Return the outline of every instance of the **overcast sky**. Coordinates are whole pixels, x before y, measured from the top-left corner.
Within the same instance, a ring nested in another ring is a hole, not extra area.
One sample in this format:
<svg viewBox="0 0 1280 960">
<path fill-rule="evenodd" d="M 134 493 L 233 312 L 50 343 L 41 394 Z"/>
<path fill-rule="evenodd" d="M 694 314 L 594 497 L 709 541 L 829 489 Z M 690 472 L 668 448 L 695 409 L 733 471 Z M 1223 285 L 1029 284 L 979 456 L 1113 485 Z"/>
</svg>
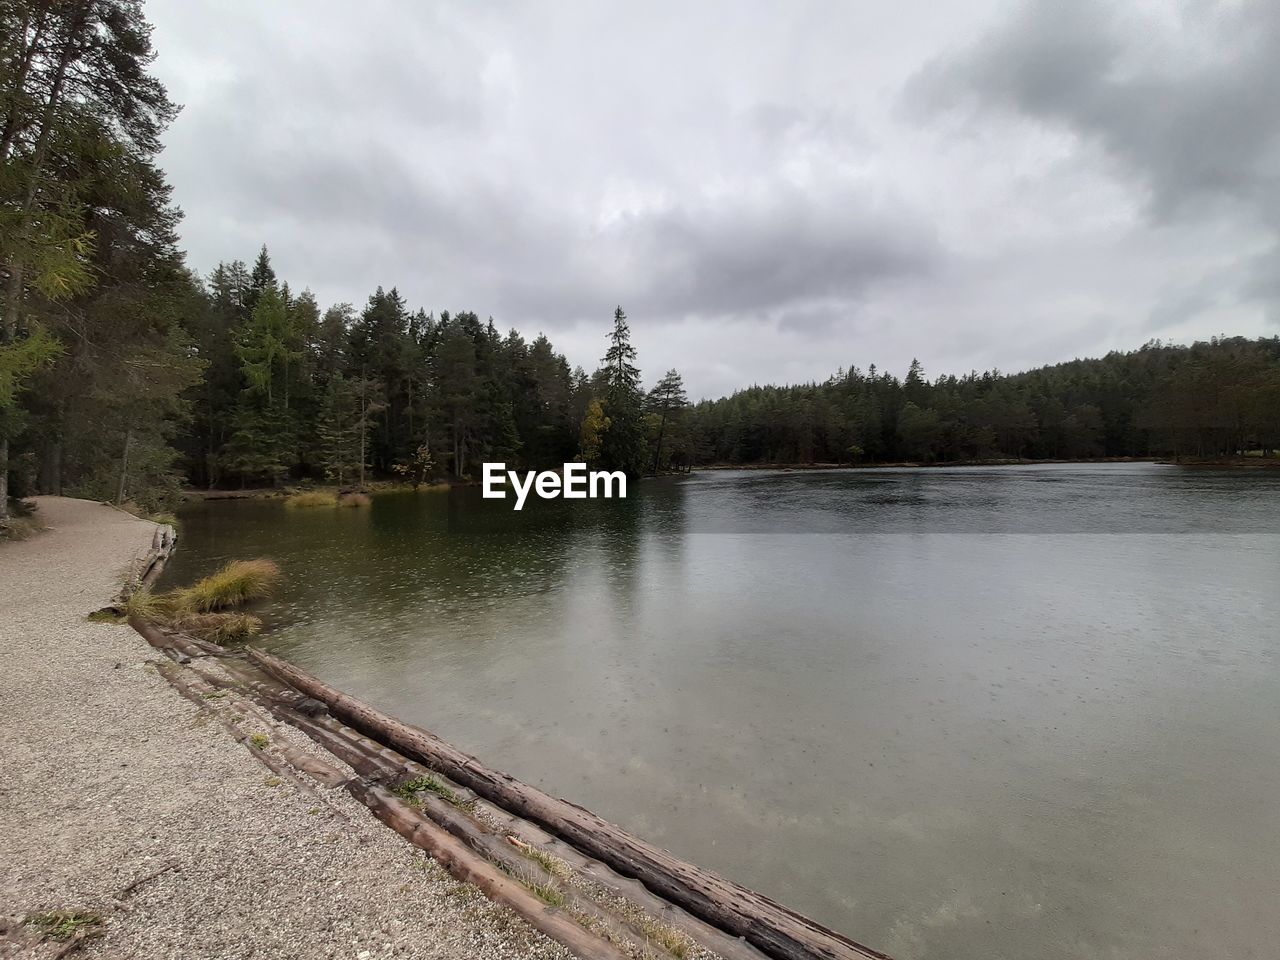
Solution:
<svg viewBox="0 0 1280 960">
<path fill-rule="evenodd" d="M 544 331 L 572 362 L 595 368 L 616 303 L 628 311 L 646 382 L 677 366 L 696 397 L 755 383 L 823 379 L 839 366 L 879 364 L 901 374 L 916 355 L 930 375 L 996 367 L 1009 371 L 1160 339 L 1280 333 L 1280 3 L 1116 0 L 824 2 L 472 3 L 150 0 L 159 75 L 184 109 L 168 133 L 162 161 L 186 216 L 181 233 L 192 266 L 203 272 L 268 244 L 278 273 L 296 289 L 308 285 L 322 302 L 362 303 L 377 285 L 396 286 L 415 309 L 471 309 L 529 337 Z"/>
</svg>

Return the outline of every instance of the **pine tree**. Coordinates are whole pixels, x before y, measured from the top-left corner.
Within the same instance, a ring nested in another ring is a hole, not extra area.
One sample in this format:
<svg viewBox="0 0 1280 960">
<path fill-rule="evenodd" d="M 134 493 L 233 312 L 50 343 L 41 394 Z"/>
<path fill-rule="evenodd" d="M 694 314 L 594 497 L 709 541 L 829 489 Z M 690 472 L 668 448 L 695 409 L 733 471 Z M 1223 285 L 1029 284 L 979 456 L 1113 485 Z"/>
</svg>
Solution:
<svg viewBox="0 0 1280 960">
<path fill-rule="evenodd" d="M 268 405 L 275 404 L 275 387 L 287 363 L 291 340 L 288 311 L 282 294 L 272 281 L 270 285 L 257 292 L 256 303 L 249 319 L 239 331 L 236 349 L 249 390 L 263 395 Z"/>
<path fill-rule="evenodd" d="M 253 311 L 264 293 L 269 289 L 277 287 L 277 276 L 271 264 L 267 246 L 263 244 L 256 259 L 250 275 L 248 288 L 244 293 L 244 304 L 247 310 Z"/>
<path fill-rule="evenodd" d="M 348 478 L 356 475 L 360 468 L 360 427 L 363 411 L 358 389 L 340 374 L 329 379 L 319 408 L 317 429 L 318 451 L 317 463 L 323 468 L 325 477 L 341 485 L 345 484 Z"/>
<path fill-rule="evenodd" d="M 177 112 L 160 83 L 148 73 L 151 61 L 150 28 L 135 0 L 85 0 L 60 4 L 14 0 L 0 6 L 5 68 L 0 71 L 0 208 L 3 212 L 0 255 L 6 280 L 0 351 L 42 322 L 66 347 L 26 402 L 38 427 L 33 440 L 42 486 L 60 491 L 64 470 L 78 490 L 92 496 L 117 496 L 134 482 L 168 485 L 174 481 L 167 441 L 186 409 L 179 395 L 200 366 L 179 326 L 194 289 L 175 248 L 176 211 L 169 203 L 169 188 L 154 163 L 162 130 Z M 5 510 L 9 432 L 0 437 L 0 517 Z M 157 457 L 143 456 L 150 437 L 156 441 Z M 134 468 L 146 462 L 146 479 Z M 130 401 L 145 394 L 147 403 Z"/>
<path fill-rule="evenodd" d="M 638 354 L 630 341 L 630 331 L 625 314 L 620 306 L 615 311 L 613 328 L 608 336 L 610 346 L 602 360 L 601 378 L 603 382 L 604 408 L 609 423 L 600 439 L 600 463 L 608 470 L 620 470 L 633 475 L 643 473 L 648 461 L 643 424 L 643 396 L 640 390 L 640 375 L 635 363 Z"/>
<path fill-rule="evenodd" d="M 663 442 L 669 426 L 674 424 L 689 404 L 681 376 L 676 370 L 671 369 L 667 373 L 649 393 L 647 404 L 652 416 L 658 417 L 654 447 L 653 472 L 658 473 L 662 467 Z"/>
</svg>

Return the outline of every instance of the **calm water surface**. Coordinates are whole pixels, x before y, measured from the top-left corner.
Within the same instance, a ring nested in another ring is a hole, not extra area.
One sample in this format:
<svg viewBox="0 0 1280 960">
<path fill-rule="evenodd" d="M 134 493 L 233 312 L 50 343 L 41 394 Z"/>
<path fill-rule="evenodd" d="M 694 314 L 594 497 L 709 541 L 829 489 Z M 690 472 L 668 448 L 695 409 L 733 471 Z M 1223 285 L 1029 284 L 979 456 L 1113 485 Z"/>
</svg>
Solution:
<svg viewBox="0 0 1280 960">
<path fill-rule="evenodd" d="M 576 800 L 654 842 L 790 904 L 899 959 L 1275 958 L 1280 950 L 1280 476 L 1127 465 L 711 474 L 640 484 L 626 502 L 532 503 L 520 515 L 472 490 L 380 496 L 369 510 L 288 511 L 276 501 L 194 505 L 182 514 L 182 542 L 165 580 L 184 583 L 229 558 L 271 555 L 287 574 L 263 644 L 315 673 L 549 791 Z"/>
</svg>

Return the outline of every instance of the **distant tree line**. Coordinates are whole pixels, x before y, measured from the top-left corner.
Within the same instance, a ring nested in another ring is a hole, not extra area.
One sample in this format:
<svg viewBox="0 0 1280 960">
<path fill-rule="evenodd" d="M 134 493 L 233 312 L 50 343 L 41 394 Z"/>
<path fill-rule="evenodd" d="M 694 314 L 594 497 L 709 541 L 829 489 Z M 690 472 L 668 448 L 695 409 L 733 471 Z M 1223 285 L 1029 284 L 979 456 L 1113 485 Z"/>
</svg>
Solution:
<svg viewBox="0 0 1280 960">
<path fill-rule="evenodd" d="M 480 462 L 500 460 L 515 466 L 544 467 L 584 456 L 595 464 L 636 473 L 668 467 L 682 457 L 677 413 L 688 404 L 675 371 L 650 395 L 642 390 L 625 314 L 618 308 L 599 370 L 592 376 L 573 368 L 544 335 L 528 341 L 514 329 L 505 333 L 473 312 L 411 310 L 396 289 L 377 289 L 360 311 L 345 303 L 321 311 L 309 290 L 296 295 L 277 278 L 264 245 L 251 269 L 242 261 L 219 264 L 209 276 L 200 305 L 188 322 L 196 354 L 207 364 L 201 384 L 191 393 L 192 417 L 178 444 L 190 480 L 201 485 L 274 485 L 299 477 L 360 486 L 372 477 L 402 477 L 414 482 L 478 474 Z"/>
<path fill-rule="evenodd" d="M 1159 344 L 1008 376 L 995 372 L 929 380 L 915 362 L 902 379 L 874 368 L 841 371 L 824 383 L 750 389 L 690 407 L 680 374 L 672 369 L 645 389 L 625 312 L 616 310 L 595 372 L 574 369 L 543 335 L 530 340 L 470 311 L 429 313 L 409 306 L 395 289 L 377 289 L 360 309 L 344 304 L 326 307 L 277 276 L 265 246 L 252 264 L 227 261 L 201 279 L 186 268 L 176 242 L 177 211 L 157 161 L 160 135 L 177 110 L 151 73 L 150 29 L 136 0 L 9 0 L 0 8 L 0 527 L 15 497 L 50 491 L 154 507 L 175 497 L 185 482 L 205 486 L 277 485 L 307 479 L 360 487 L 374 477 L 420 482 L 477 475 L 483 460 L 539 469 L 574 459 L 638 475 L 710 463 L 940 461 L 1002 457 L 1063 458 L 1160 455 L 1219 457 L 1280 448 L 1280 340 L 1220 339 L 1186 348 Z"/>
<path fill-rule="evenodd" d="M 1152 342 L 1133 352 L 1114 352 L 1102 358 L 1071 361 L 1008 376 L 995 371 L 929 379 L 914 360 L 903 379 L 875 368 L 842 370 L 824 383 L 782 387 L 752 387 L 723 399 L 699 403 L 688 413 L 696 463 L 935 462 L 1007 458 L 1052 459 L 1170 455 L 1177 457 L 1219 458 L 1280 450 L 1280 339 L 1220 338 L 1186 347 Z"/>
</svg>

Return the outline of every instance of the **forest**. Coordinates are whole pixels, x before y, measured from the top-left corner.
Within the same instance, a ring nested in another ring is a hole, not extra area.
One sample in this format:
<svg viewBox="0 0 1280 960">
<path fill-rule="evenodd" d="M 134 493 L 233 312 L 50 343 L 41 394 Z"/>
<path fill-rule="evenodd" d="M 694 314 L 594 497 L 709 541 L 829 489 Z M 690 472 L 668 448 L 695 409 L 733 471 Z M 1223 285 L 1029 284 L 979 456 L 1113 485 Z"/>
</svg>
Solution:
<svg viewBox="0 0 1280 960">
<path fill-rule="evenodd" d="M 232 258 L 199 274 L 187 265 L 176 235 L 181 216 L 158 162 L 161 135 L 178 111 L 153 73 L 150 29 L 134 0 L 87 0 L 75 3 L 0 3 L 0 277 L 4 290 L 0 337 L 0 523 L 14 500 L 34 493 L 61 493 L 159 509 L 187 487 L 276 487 L 310 480 L 360 488 L 376 480 L 427 481 L 475 477 L 486 459 L 536 469 L 575 460 L 640 476 L 708 464 L 934 462 L 998 458 L 1231 457 L 1280 449 L 1280 338 L 1220 338 L 1186 347 L 1152 341 L 1140 349 L 1008 375 L 995 371 L 930 378 L 916 361 L 902 375 L 851 366 L 821 383 L 750 387 L 725 398 L 691 403 L 677 370 L 644 381 L 624 310 L 601 317 L 601 355 L 596 370 L 574 369 L 541 333 L 531 339 L 471 310 L 427 310 L 407 304 L 395 287 L 377 289 L 363 305 L 321 305 L 299 279 L 278 277 L 265 245 L 251 262 Z"/>
</svg>

